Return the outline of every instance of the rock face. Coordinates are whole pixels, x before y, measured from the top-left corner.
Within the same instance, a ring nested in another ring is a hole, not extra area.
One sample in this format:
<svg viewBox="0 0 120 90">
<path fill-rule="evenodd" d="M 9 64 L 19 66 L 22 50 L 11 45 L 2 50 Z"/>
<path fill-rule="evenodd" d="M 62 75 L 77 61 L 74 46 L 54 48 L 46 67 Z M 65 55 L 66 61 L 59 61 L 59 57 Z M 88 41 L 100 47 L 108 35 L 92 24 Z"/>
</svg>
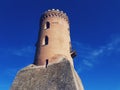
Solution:
<svg viewBox="0 0 120 90">
<path fill-rule="evenodd" d="M 62 58 L 59 62 L 51 64 L 48 65 L 47 68 L 44 66 L 36 66 L 32 64 L 26 67 L 19 71 L 12 85 L 11 90 L 84 90 L 80 79 L 79 78 L 73 67 L 70 63 L 69 61 L 64 58 Z"/>
</svg>

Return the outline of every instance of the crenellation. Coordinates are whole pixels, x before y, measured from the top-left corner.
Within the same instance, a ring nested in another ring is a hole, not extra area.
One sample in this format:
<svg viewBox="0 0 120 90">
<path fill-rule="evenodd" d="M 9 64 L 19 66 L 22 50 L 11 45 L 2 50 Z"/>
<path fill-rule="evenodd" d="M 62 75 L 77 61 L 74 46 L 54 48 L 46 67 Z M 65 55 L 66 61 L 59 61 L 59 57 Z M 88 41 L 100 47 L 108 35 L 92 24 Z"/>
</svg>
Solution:
<svg viewBox="0 0 120 90">
<path fill-rule="evenodd" d="M 56 9 L 51 9 L 53 10 L 49 10 L 44 13 L 41 17 L 42 22 L 43 20 L 48 18 L 51 17 L 57 17 L 62 18 L 68 22 L 69 22 L 68 17 L 66 14 L 66 12 L 65 14 L 62 10 L 61 12 L 59 9 L 54 10 Z"/>
</svg>

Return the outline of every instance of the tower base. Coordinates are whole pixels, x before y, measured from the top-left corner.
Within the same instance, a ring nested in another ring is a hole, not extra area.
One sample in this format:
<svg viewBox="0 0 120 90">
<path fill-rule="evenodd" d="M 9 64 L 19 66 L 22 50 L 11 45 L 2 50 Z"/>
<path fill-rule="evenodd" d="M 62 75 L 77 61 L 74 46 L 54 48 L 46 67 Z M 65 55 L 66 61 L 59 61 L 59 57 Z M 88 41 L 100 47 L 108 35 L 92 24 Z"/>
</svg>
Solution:
<svg viewBox="0 0 120 90">
<path fill-rule="evenodd" d="M 14 81 L 10 90 L 84 90 L 80 79 L 79 78 L 79 77 L 75 71 L 73 67 L 69 62 L 69 61 L 64 58 L 62 58 L 58 63 L 48 64 L 47 68 L 44 66 L 37 66 L 32 64 L 26 67 L 19 71 Z"/>
</svg>

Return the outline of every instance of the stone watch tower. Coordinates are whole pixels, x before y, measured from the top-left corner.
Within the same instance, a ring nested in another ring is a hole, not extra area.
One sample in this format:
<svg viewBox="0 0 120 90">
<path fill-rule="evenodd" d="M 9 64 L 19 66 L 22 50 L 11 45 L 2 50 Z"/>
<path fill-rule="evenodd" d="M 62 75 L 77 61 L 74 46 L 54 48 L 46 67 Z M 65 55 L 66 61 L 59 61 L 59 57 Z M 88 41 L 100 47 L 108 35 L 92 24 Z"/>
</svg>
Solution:
<svg viewBox="0 0 120 90">
<path fill-rule="evenodd" d="M 73 64 L 73 60 L 72 58 L 76 56 L 76 55 L 75 51 L 72 50 L 71 45 L 69 23 L 68 16 L 62 11 L 52 9 L 47 11 L 41 16 L 40 23 L 40 29 L 37 42 L 36 45 L 36 51 L 34 61 L 34 63 L 20 70 L 17 74 L 10 90 L 84 90 L 81 80 L 75 70 Z"/>
<path fill-rule="evenodd" d="M 41 17 L 40 22 L 40 30 L 37 43 L 36 44 L 36 52 L 34 64 L 37 65 L 45 65 L 47 63 L 52 63 L 57 62 L 52 58 L 54 58 L 59 55 L 60 56 L 64 56 L 69 60 L 72 65 L 73 65 L 72 57 L 70 56 L 74 53 L 72 52 L 71 51 L 71 45 L 70 34 L 69 21 L 67 15 L 62 11 L 51 9 L 53 10 L 49 10 L 44 13 Z"/>
</svg>

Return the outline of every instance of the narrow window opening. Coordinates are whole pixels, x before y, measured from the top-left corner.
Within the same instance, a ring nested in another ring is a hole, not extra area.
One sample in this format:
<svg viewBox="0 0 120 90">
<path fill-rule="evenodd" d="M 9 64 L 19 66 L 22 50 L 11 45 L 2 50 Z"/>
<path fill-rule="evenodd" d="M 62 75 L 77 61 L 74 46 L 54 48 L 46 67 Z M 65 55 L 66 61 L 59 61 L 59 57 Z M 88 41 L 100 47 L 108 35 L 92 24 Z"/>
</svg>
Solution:
<svg viewBox="0 0 120 90">
<path fill-rule="evenodd" d="M 46 59 L 46 69 L 48 65 L 48 59 Z"/>
<path fill-rule="evenodd" d="M 49 37 L 45 36 L 45 45 L 48 45 L 48 38 Z"/>
<path fill-rule="evenodd" d="M 50 27 L 50 23 L 48 22 L 46 22 L 44 26 L 44 29 L 49 29 Z"/>
<path fill-rule="evenodd" d="M 49 42 L 48 36 L 45 36 L 44 40 L 43 41 L 43 45 L 48 45 L 48 40 Z"/>
</svg>

